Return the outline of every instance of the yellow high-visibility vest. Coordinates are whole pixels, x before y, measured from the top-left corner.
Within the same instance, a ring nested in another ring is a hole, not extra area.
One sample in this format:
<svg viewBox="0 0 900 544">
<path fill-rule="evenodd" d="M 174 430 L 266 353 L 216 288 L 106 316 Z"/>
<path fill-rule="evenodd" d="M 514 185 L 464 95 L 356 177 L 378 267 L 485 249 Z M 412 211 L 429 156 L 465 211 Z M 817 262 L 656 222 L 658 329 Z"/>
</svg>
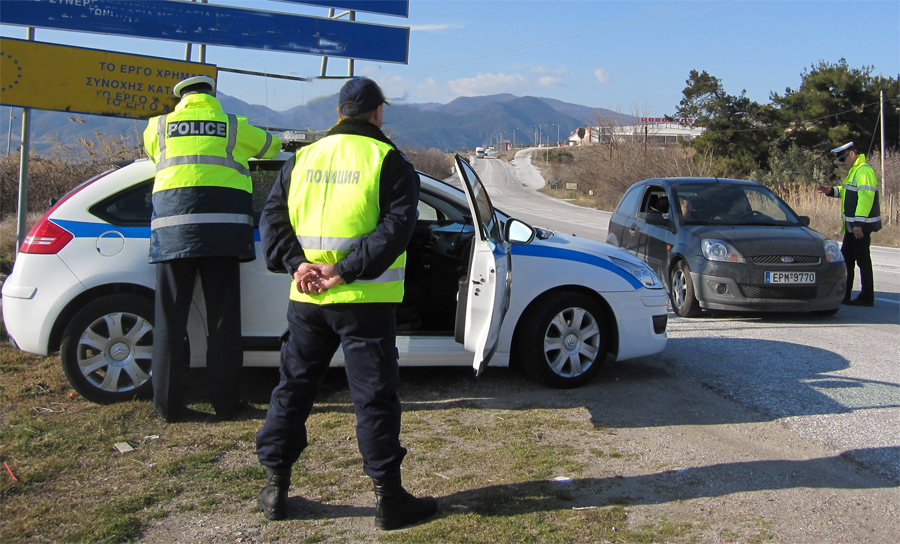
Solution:
<svg viewBox="0 0 900 544">
<path fill-rule="evenodd" d="M 267 158 L 275 155 L 280 149 L 280 143 L 264 130 L 249 125 L 245 118 L 223 112 L 220 104 L 216 98 L 205 94 L 194 94 L 183 98 L 172 113 L 153 118 L 144 132 L 145 148 L 158 167 L 153 192 L 176 188 L 205 186 L 234 188 L 253 193 L 248 163 L 249 157 Z"/>
<path fill-rule="evenodd" d="M 359 246 L 362 240 L 376 229 L 380 216 L 380 174 L 385 157 L 394 147 L 365 136 L 340 134 L 329 136 L 298 151 L 292 173 L 288 199 L 290 221 L 307 259 L 311 263 L 337 263 Z M 403 298 L 406 255 L 404 251 L 380 277 L 372 279 L 358 279 L 350 284 L 342 284 L 317 295 L 307 295 L 297 290 L 295 281 L 291 281 L 290 300 L 319 304 L 385 302 L 401 302 Z"/>
</svg>

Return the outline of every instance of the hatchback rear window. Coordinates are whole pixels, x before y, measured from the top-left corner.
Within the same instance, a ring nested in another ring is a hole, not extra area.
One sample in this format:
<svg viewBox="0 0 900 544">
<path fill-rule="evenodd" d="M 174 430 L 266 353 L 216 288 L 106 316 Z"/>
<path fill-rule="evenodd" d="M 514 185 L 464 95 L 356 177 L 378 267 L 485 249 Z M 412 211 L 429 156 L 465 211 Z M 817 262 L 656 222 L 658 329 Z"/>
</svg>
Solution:
<svg viewBox="0 0 900 544">
<path fill-rule="evenodd" d="M 89 212 L 112 225 L 125 227 L 138 226 L 149 226 L 152 213 L 152 194 L 153 178 L 132 186 L 101 201 L 90 208 Z M 251 161 L 250 166 L 253 189 L 252 203 L 254 216 L 254 226 L 258 226 L 260 215 L 265 202 L 283 163 L 279 161 Z"/>
</svg>

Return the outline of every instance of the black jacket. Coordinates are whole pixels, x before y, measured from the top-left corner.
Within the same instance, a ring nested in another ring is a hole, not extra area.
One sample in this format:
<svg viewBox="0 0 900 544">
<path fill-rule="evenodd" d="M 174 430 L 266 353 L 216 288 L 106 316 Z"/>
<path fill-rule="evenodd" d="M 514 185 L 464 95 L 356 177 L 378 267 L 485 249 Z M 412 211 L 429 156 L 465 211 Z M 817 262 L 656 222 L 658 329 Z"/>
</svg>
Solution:
<svg viewBox="0 0 900 544">
<path fill-rule="evenodd" d="M 381 167 L 379 205 L 380 217 L 376 229 L 357 247 L 336 265 L 336 271 L 347 284 L 359 279 L 371 279 L 380 276 L 406 249 L 415 227 L 420 181 L 419 177 L 413 166 L 379 128 L 367 121 L 351 121 L 345 120 L 331 129 L 326 137 L 337 134 L 351 134 L 369 137 L 388 144 L 395 148 L 386 155 Z M 301 245 L 291 224 L 287 202 L 296 156 L 286 161 L 269 195 L 260 220 L 260 231 L 267 267 L 271 272 L 292 274 L 306 259 Z"/>
</svg>

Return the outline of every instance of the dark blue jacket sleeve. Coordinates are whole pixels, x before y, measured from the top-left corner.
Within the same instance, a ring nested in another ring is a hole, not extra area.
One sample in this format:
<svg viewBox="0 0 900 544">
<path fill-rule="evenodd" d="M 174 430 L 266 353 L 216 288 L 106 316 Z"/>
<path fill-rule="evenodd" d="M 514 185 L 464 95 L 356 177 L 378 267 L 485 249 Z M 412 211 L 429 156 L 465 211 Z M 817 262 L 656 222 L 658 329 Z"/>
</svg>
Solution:
<svg viewBox="0 0 900 544">
<path fill-rule="evenodd" d="M 291 224 L 288 207 L 288 197 L 291 179 L 291 175 L 296 159 L 292 157 L 285 162 L 268 196 L 260 217 L 260 235 L 267 268 L 270 272 L 292 274 L 301 263 L 306 262 L 303 250 Z"/>
<path fill-rule="evenodd" d="M 414 231 L 418 204 L 420 181 L 418 174 L 410 162 L 399 151 L 393 150 L 387 154 L 382 165 L 380 181 L 380 218 L 375 230 L 363 240 L 361 244 L 336 265 L 336 270 L 345 282 L 351 283 L 357 279 L 372 279 L 382 275 L 406 249 Z"/>
</svg>

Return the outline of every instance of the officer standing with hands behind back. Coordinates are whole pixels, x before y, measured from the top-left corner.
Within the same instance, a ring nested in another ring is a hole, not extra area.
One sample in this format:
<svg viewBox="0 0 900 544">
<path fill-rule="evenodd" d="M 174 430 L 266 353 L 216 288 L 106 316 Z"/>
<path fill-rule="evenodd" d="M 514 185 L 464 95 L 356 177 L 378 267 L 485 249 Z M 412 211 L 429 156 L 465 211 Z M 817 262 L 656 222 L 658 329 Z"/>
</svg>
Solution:
<svg viewBox="0 0 900 544">
<path fill-rule="evenodd" d="M 215 80 L 206 76 L 196 76 L 177 83 L 173 93 L 181 99 L 172 113 L 151 118 L 143 135 L 145 150 L 157 167 L 152 196 L 150 262 L 156 264 L 155 324 L 151 367 L 155 409 L 164 421 L 173 422 L 181 419 L 183 408 L 183 374 L 188 365 L 186 358 L 187 323 L 196 277 L 200 275 L 207 311 L 207 365 L 209 394 L 218 419 L 231 419 L 244 408 L 238 389 L 242 362 L 239 263 L 255 259 L 252 183 L 247 159 L 274 157 L 281 149 L 281 142 L 263 130 L 249 125 L 246 118 L 224 113 L 215 95 Z"/>
<path fill-rule="evenodd" d="M 257 433 L 257 452 L 260 463 L 266 467 L 267 484 L 258 495 L 257 506 L 269 520 L 285 519 L 292 467 L 308 444 L 305 425 L 320 384 L 338 347 L 342 347 L 348 383 L 357 418 L 356 435 L 365 473 L 372 479 L 376 501 L 375 526 L 388 530 L 415 523 L 437 513 L 436 499 L 412 497 L 401 485 L 401 463 L 408 451 L 400 445 L 401 405 L 397 394 L 399 379 L 395 308 L 403 299 L 406 250 L 415 226 L 420 180 L 412 165 L 382 131 L 385 97 L 380 87 L 369 78 L 350 79 L 339 92 L 339 121 L 323 139 L 298 151 L 293 159 L 286 162 L 269 195 L 261 220 L 261 235 L 269 271 L 292 274 L 289 293 L 288 329 L 283 339 L 280 384 L 273 390 L 264 427 Z"/>
<path fill-rule="evenodd" d="M 841 198 L 842 232 L 844 236 L 841 249 L 847 268 L 847 286 L 843 303 L 852 306 L 874 306 L 874 277 L 870 255 L 871 233 L 880 230 L 882 225 L 880 213 L 878 183 L 874 170 L 866 163 L 865 154 L 856 154 L 853 141 L 832 150 L 838 161 L 848 172 L 842 186 L 817 186 L 817 191 L 828 196 Z M 860 269 L 861 292 L 855 300 L 851 298 L 857 264 Z"/>
</svg>

